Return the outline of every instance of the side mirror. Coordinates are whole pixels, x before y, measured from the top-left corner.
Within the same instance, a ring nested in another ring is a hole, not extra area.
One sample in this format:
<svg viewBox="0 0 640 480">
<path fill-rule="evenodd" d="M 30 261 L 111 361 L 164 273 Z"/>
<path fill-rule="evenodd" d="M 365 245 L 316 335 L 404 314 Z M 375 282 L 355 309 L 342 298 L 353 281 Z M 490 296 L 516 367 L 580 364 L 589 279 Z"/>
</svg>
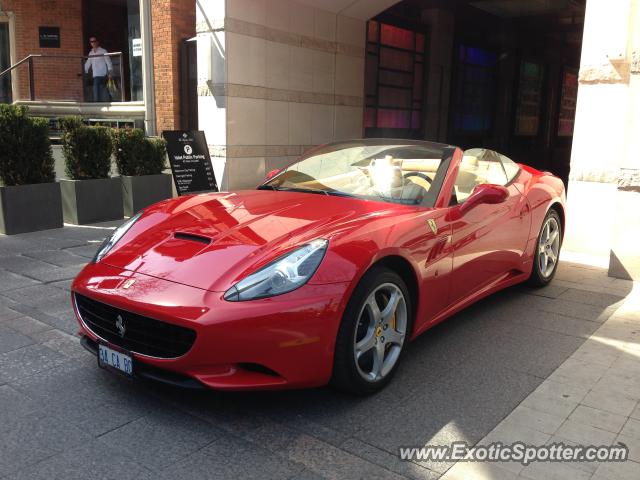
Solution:
<svg viewBox="0 0 640 480">
<path fill-rule="evenodd" d="M 267 173 L 265 180 L 269 180 L 277 175 L 281 170 L 282 169 L 274 169 Z"/>
<path fill-rule="evenodd" d="M 475 187 L 472 193 L 460 207 L 460 212 L 463 213 L 470 210 L 476 206 L 482 204 L 498 204 L 506 201 L 509 195 L 508 189 L 504 186 L 492 184 L 480 184 Z"/>
</svg>

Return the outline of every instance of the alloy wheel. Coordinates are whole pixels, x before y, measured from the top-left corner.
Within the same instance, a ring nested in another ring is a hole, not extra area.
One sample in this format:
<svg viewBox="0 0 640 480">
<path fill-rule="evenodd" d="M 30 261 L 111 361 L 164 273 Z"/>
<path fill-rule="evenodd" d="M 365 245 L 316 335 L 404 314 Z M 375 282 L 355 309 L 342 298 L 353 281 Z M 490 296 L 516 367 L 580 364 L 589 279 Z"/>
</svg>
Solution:
<svg viewBox="0 0 640 480">
<path fill-rule="evenodd" d="M 560 246 L 560 228 L 556 217 L 550 216 L 546 221 L 542 229 L 538 244 L 538 261 L 540 273 L 544 278 L 548 278 L 553 273 L 558 261 Z"/>
<path fill-rule="evenodd" d="M 370 382 L 376 382 L 387 376 L 397 362 L 403 347 L 407 329 L 407 305 L 401 289 L 393 283 L 384 283 L 373 290 L 366 299 L 360 310 L 358 321 L 354 334 L 354 353 L 357 370 L 363 379 Z"/>
</svg>

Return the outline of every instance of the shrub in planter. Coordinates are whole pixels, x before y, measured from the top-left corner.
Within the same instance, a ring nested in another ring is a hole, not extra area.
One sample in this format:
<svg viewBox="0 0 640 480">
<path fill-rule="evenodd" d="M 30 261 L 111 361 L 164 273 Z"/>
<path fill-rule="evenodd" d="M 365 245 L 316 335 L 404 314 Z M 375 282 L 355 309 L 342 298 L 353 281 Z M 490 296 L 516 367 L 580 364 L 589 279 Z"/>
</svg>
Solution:
<svg viewBox="0 0 640 480">
<path fill-rule="evenodd" d="M 65 117 L 60 123 L 63 133 L 61 137 L 67 175 L 71 180 L 61 180 L 64 220 L 69 223 L 80 224 L 119 219 L 123 217 L 123 209 L 121 193 L 121 180 L 117 178 L 109 178 L 111 166 L 111 157 L 113 149 L 112 140 L 109 129 L 105 127 L 84 125 L 79 117 Z"/>
<path fill-rule="evenodd" d="M 41 118 L 32 118 L 27 115 L 28 111 L 26 107 L 0 104 L 0 177 L 5 185 L 9 186 L 53 182 L 55 178 L 54 165 L 49 137 L 48 120 Z"/>
<path fill-rule="evenodd" d="M 166 167 L 166 143 L 163 139 L 155 138 L 146 138 L 142 129 L 112 129 L 117 169 L 122 177 L 123 197 L 125 215 L 130 216 L 149 205 L 172 196 L 171 176 L 161 173 Z"/>
<path fill-rule="evenodd" d="M 0 189 L 0 233 L 12 234 L 45 229 L 62 227 L 62 215 L 60 193 L 60 187 L 55 181 L 54 164 L 49 137 L 48 123 L 46 119 L 28 117 L 27 107 L 0 104 L 0 179 L 4 185 Z"/>
<path fill-rule="evenodd" d="M 111 166 L 111 158 L 113 147 L 109 129 L 105 127 L 83 125 L 77 117 L 67 117 L 61 121 L 63 150 L 67 174 L 70 179 L 77 180 L 108 178 Z"/>
<path fill-rule="evenodd" d="M 160 174 L 166 167 L 166 142 L 162 139 L 145 137 L 144 130 L 127 128 L 125 129 L 112 129 L 117 169 L 121 175 L 130 176 L 153 175 Z"/>
</svg>

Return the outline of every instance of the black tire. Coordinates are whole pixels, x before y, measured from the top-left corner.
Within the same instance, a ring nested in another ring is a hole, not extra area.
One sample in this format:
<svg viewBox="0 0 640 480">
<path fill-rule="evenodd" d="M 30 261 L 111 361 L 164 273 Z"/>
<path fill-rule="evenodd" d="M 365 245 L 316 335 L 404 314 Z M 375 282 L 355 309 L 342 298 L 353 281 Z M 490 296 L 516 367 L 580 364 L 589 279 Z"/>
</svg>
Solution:
<svg viewBox="0 0 640 480">
<path fill-rule="evenodd" d="M 544 227 L 550 218 L 554 218 L 558 226 L 559 232 L 559 242 L 560 248 L 562 243 L 562 225 L 560 217 L 557 211 L 553 208 L 548 211 L 548 212 L 543 221 L 538 235 L 536 241 L 532 272 L 527 282 L 529 286 L 536 288 L 540 288 L 549 284 L 553 279 L 557 271 L 558 261 L 556 261 L 550 274 L 545 276 L 542 272 L 539 259 L 539 246 Z"/>
<path fill-rule="evenodd" d="M 330 385 L 339 390 L 358 395 L 366 395 L 374 393 L 385 387 L 391 380 L 397 369 L 409 339 L 413 323 L 413 308 L 412 301 L 405 283 L 401 277 L 393 270 L 383 267 L 374 267 L 365 274 L 353 292 L 345 310 L 338 333 L 334 355 L 333 374 Z M 366 381 L 360 374 L 356 365 L 354 340 L 359 321 L 358 316 L 367 298 L 380 286 L 389 283 L 393 284 L 399 288 L 403 295 L 406 307 L 407 318 L 405 335 L 398 358 L 390 371 L 378 381 Z"/>
</svg>

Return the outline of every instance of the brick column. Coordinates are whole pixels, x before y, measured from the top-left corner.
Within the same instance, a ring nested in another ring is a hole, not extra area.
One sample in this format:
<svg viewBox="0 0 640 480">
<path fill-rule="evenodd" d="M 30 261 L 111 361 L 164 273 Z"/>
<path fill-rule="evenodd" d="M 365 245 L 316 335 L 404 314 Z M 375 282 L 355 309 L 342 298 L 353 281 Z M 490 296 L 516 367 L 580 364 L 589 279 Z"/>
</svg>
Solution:
<svg viewBox="0 0 640 480">
<path fill-rule="evenodd" d="M 34 74 L 35 92 L 37 100 L 67 100 L 82 101 L 83 80 L 77 76 L 82 70 L 80 57 L 90 49 L 82 37 L 82 25 L 81 0 L 50 0 L 46 1 L 30 0 L 2 0 L 2 11 L 11 12 L 15 15 L 15 40 L 16 62 L 31 54 L 62 55 L 75 55 L 79 58 L 62 59 L 38 58 L 34 59 Z M 56 26 L 60 28 L 60 48 L 39 48 L 39 26 Z M 29 80 L 27 66 L 23 65 L 17 69 L 13 77 L 17 84 L 17 97 L 13 100 L 29 100 Z"/>
<path fill-rule="evenodd" d="M 153 53 L 157 130 L 159 135 L 163 130 L 181 129 L 180 120 L 180 47 L 183 40 L 195 36 L 195 2 L 187 0 L 152 0 L 151 8 L 152 13 Z"/>
</svg>

